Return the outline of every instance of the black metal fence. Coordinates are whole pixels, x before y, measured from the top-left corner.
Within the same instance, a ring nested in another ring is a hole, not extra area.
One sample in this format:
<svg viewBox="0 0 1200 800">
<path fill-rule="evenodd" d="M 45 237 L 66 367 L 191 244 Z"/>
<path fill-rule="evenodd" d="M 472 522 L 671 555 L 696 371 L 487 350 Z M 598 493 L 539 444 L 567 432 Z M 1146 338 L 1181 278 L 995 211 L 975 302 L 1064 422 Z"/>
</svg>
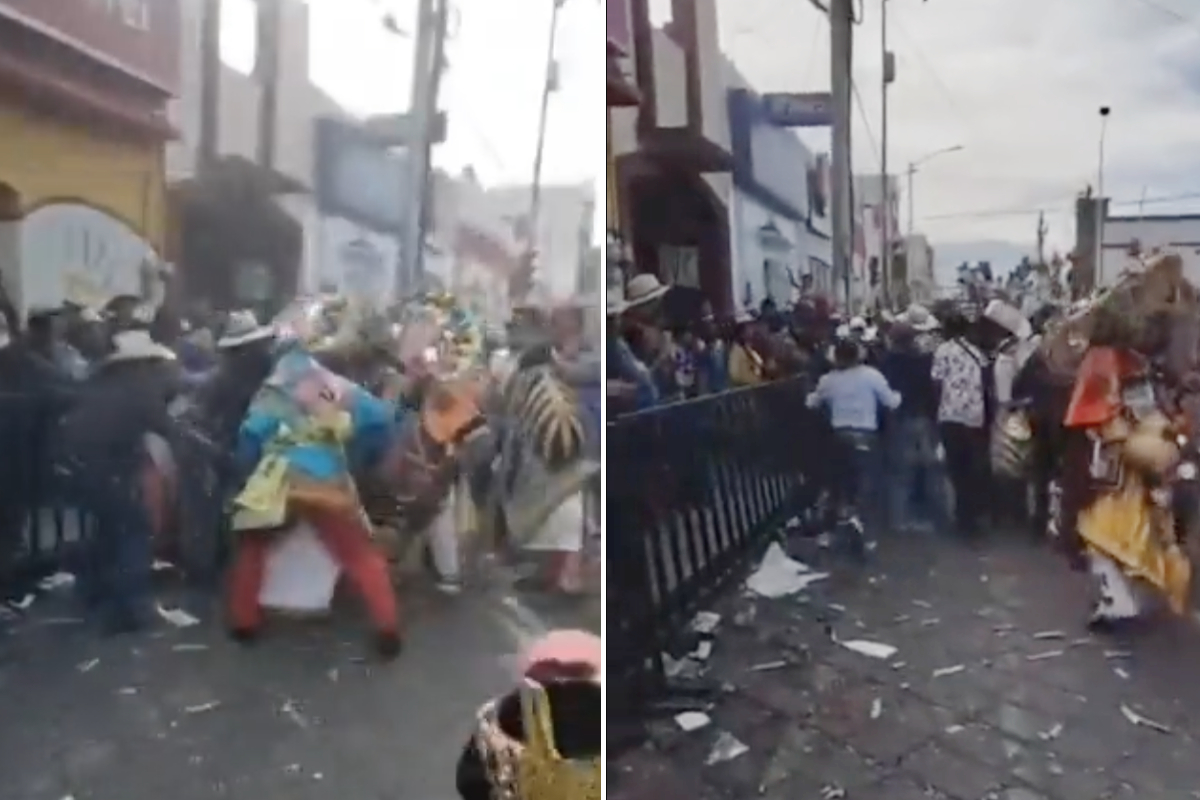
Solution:
<svg viewBox="0 0 1200 800">
<path fill-rule="evenodd" d="M 633 721 L 670 693 L 662 656 L 684 637 L 694 616 L 747 573 L 748 568 L 788 516 L 812 503 L 815 490 L 809 462 L 819 463 L 821 453 L 813 448 L 822 438 L 820 418 L 805 407 L 808 384 L 802 379 L 720 394 L 623 417 L 608 424 L 606 442 L 606 689 L 609 718 L 618 726 Z"/>
<path fill-rule="evenodd" d="M 70 568 L 79 545 L 86 536 L 89 523 L 84 513 L 77 508 L 66 482 L 55 472 L 52 455 L 53 434 L 62 408 L 46 392 L 0 392 L 0 597 L 18 597 L 31 590 L 41 578 L 58 570 Z"/>
</svg>

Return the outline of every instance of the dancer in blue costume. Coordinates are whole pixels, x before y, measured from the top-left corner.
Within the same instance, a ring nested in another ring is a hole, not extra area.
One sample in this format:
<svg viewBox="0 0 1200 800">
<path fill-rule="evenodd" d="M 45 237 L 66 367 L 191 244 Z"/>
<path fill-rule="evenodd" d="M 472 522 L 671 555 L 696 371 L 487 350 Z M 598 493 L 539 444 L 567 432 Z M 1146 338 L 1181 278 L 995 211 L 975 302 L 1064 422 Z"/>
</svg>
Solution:
<svg viewBox="0 0 1200 800">
<path fill-rule="evenodd" d="M 320 366 L 307 347 L 325 332 L 311 302 L 286 311 L 280 322 L 282 349 L 273 372 L 252 403 L 239 434 L 239 456 L 246 465 L 256 465 L 242 492 L 235 499 L 234 529 L 238 536 L 230 584 L 229 611 L 232 634 L 241 641 L 255 638 L 264 620 L 259 601 L 272 533 L 288 528 L 299 518 L 308 522 L 362 597 L 374 628 L 376 650 L 385 658 L 395 657 L 401 649 L 399 607 L 384 558 L 373 545 L 370 529 L 351 475 L 352 466 L 370 466 L 387 452 L 395 426 L 395 408 L 360 387 Z"/>
</svg>

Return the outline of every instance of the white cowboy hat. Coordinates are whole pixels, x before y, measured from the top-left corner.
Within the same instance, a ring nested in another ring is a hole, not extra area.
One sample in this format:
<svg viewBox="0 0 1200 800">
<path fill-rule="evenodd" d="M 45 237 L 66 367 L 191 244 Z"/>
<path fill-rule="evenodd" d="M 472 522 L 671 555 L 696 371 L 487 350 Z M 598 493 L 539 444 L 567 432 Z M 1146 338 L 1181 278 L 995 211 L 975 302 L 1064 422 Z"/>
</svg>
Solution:
<svg viewBox="0 0 1200 800">
<path fill-rule="evenodd" d="M 120 331 L 113 336 L 114 351 L 103 360 L 105 364 L 147 360 L 172 361 L 176 359 L 175 353 L 169 348 L 154 341 L 148 331 L 139 329 Z"/>
<path fill-rule="evenodd" d="M 1001 300 L 996 299 L 989 302 L 984 312 L 984 317 L 998 325 L 1019 339 L 1027 339 L 1033 335 L 1033 329 L 1031 323 L 1016 307 Z"/>
<path fill-rule="evenodd" d="M 849 323 L 849 329 L 853 331 L 865 331 L 869 325 L 864 318 L 860 316 L 854 316 Z"/>
<path fill-rule="evenodd" d="M 913 303 L 901 316 L 899 320 L 918 333 L 927 333 L 940 328 L 939 322 L 925 306 Z"/>
<path fill-rule="evenodd" d="M 661 298 L 670 290 L 670 286 L 662 284 L 654 274 L 648 273 L 642 273 L 629 280 L 626 287 L 625 296 L 626 310 L 653 302 Z"/>
<path fill-rule="evenodd" d="M 222 349 L 229 349 L 264 340 L 276 336 L 275 327 L 268 325 L 261 325 L 252 311 L 245 310 L 232 312 L 228 320 L 223 334 L 217 342 L 217 348 Z"/>
</svg>

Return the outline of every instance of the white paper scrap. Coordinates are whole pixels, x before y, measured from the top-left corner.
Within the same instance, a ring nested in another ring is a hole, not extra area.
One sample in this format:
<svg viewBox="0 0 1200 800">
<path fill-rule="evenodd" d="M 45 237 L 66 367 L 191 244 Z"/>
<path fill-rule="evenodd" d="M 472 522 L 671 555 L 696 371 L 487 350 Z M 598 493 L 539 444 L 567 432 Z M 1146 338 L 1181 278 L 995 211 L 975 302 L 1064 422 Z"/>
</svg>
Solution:
<svg viewBox="0 0 1200 800">
<path fill-rule="evenodd" d="M 788 556 L 778 543 L 773 543 L 766 552 L 758 568 L 747 581 L 746 587 L 753 593 L 766 598 L 781 598 L 801 592 L 813 583 L 828 578 L 828 573 L 818 573 L 813 571 L 806 565 Z"/>
<path fill-rule="evenodd" d="M 676 715 L 675 720 L 678 726 L 685 732 L 690 732 L 698 730 L 705 727 L 711 723 L 711 718 L 706 714 L 702 712 L 692 711 L 687 711 Z"/>
<path fill-rule="evenodd" d="M 838 641 L 844 647 L 862 655 L 881 660 L 885 660 L 889 659 L 899 651 L 896 647 L 886 644 L 864 640 Z"/>
</svg>

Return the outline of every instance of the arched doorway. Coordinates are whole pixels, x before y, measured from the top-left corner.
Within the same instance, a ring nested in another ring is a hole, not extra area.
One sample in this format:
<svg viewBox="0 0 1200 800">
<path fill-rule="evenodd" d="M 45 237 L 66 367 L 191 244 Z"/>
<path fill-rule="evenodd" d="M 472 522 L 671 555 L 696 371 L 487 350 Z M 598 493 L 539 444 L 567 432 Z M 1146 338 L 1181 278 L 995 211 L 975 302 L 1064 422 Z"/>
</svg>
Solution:
<svg viewBox="0 0 1200 800">
<path fill-rule="evenodd" d="M 696 290 L 696 303 L 705 298 L 718 313 L 731 314 L 734 307 L 730 284 L 729 225 L 727 208 L 700 175 L 694 173 L 659 168 L 645 156 L 636 154 L 621 159 L 618 169 L 623 175 L 624 215 L 636 271 L 653 272 L 663 281 Z"/>
</svg>

